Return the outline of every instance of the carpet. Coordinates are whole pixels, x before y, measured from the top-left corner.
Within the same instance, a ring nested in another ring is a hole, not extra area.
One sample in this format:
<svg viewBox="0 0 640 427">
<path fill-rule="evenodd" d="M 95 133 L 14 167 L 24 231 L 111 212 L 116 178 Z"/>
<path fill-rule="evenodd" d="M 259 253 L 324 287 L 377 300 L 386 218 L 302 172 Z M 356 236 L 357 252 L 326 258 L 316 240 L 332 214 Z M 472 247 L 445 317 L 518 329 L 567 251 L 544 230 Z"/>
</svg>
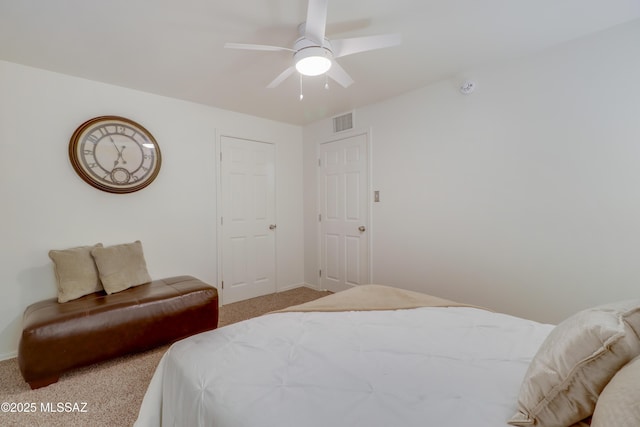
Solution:
<svg viewBox="0 0 640 427">
<path fill-rule="evenodd" d="M 67 426 L 131 426 L 137 418 L 138 411 L 150 380 L 160 359 L 169 346 L 163 346 L 146 352 L 126 356 L 102 363 L 78 369 L 62 375 L 57 383 L 32 391 L 21 376 L 16 358 L 0 362 L 0 426 L 17 427 L 44 426 L 48 427 Z M 221 327 L 293 305 L 301 304 L 331 294 L 302 287 L 292 290 L 260 297 L 222 306 L 219 312 L 219 327 Z"/>
</svg>

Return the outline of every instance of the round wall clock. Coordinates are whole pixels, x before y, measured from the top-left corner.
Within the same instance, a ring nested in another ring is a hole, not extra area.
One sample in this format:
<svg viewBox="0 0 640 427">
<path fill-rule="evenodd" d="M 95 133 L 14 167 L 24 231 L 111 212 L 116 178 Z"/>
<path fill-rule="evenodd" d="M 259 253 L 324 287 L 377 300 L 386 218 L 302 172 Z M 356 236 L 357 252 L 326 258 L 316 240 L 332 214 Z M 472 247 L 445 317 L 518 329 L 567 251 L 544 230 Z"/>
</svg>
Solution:
<svg viewBox="0 0 640 427">
<path fill-rule="evenodd" d="M 129 193 L 137 191 L 149 185 L 157 177 L 161 164 L 161 152 L 158 144 L 149 131 L 139 124 L 126 118 L 115 116 L 102 116 L 88 120 L 77 128 L 71 138 L 69 146 L 69 154 L 70 160 L 75 170 L 82 179 L 94 187 L 110 193 Z"/>
</svg>

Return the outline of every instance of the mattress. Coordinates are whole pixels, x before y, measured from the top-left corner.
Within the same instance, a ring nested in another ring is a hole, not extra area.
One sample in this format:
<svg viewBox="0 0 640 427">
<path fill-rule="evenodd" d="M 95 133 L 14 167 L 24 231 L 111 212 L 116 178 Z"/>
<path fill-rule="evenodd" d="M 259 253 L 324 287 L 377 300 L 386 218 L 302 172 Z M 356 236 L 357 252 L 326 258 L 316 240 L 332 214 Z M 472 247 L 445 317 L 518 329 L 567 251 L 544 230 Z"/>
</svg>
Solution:
<svg viewBox="0 0 640 427">
<path fill-rule="evenodd" d="M 361 426 L 506 427 L 508 419 L 516 412 L 518 391 L 529 363 L 553 326 L 469 306 L 441 306 L 389 310 L 329 311 L 293 311 L 270 314 L 196 335 L 174 344 L 163 357 L 151 381 L 140 410 L 136 426 L 296 427 Z"/>
</svg>

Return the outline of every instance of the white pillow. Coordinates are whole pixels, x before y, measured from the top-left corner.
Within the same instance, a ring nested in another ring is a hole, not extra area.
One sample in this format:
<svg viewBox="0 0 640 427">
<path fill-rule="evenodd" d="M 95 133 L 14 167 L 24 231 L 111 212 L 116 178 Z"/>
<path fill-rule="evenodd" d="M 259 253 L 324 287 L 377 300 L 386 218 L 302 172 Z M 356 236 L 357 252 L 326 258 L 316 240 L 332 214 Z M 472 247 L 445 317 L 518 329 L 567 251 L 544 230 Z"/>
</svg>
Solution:
<svg viewBox="0 0 640 427">
<path fill-rule="evenodd" d="M 551 332 L 538 351 L 528 369 L 521 387 L 518 399 L 518 411 L 508 423 L 517 426 L 557 427 L 572 425 L 592 415 L 599 395 L 610 380 L 619 369 L 640 353 L 640 300 L 632 300 L 606 305 L 582 311 L 562 322 Z"/>
</svg>

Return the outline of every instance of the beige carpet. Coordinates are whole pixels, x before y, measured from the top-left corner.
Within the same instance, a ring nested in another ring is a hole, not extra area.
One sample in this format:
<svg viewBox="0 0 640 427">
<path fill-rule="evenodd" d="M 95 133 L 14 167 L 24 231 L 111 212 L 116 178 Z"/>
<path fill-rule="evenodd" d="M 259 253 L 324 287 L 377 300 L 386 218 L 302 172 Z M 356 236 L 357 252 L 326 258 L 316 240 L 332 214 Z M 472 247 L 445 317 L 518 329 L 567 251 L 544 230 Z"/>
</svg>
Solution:
<svg viewBox="0 0 640 427">
<path fill-rule="evenodd" d="M 21 377 L 16 358 L 0 362 L 0 426 L 75 426 L 131 426 L 137 417 L 137 413 L 148 384 L 158 363 L 168 346 L 164 346 L 147 352 L 120 358 L 107 362 L 79 369 L 63 375 L 57 383 L 37 390 L 31 390 Z M 304 303 L 329 294 L 302 287 L 281 293 L 260 297 L 220 307 L 219 327 L 294 305 Z M 23 412 L 6 412 L 7 408 Z M 33 412 L 25 413 L 25 409 Z"/>
</svg>

